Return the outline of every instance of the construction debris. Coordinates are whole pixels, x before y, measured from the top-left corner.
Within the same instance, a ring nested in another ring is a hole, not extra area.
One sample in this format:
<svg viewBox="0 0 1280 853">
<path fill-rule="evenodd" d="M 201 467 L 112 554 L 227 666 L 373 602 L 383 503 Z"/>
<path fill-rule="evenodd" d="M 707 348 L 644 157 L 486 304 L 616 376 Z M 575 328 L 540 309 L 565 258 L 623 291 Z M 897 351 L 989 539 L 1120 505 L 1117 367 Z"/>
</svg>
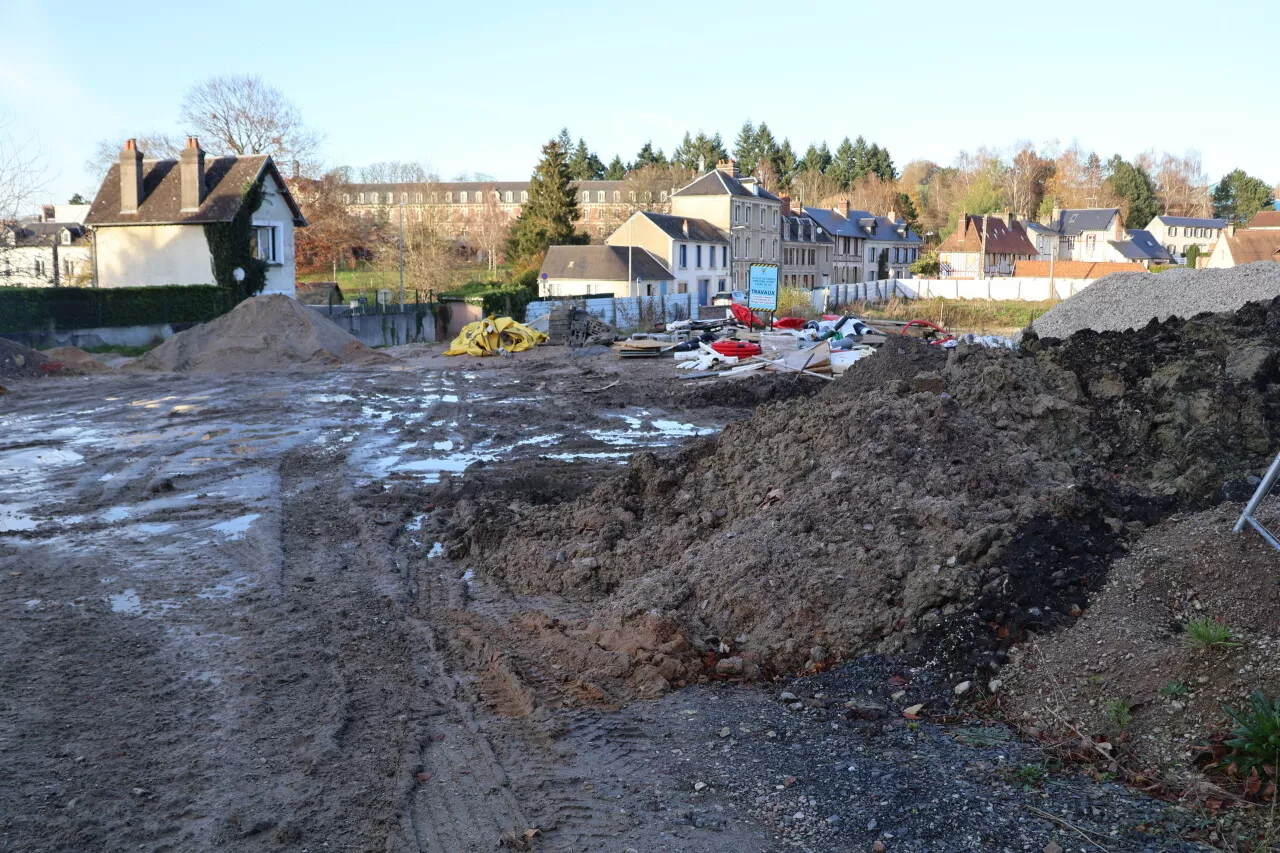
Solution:
<svg viewBox="0 0 1280 853">
<path fill-rule="evenodd" d="M 548 340 L 548 336 L 508 317 L 497 317 L 490 315 L 482 320 L 467 324 L 443 355 L 448 356 L 470 355 L 475 356 L 488 356 L 526 351 Z"/>
</svg>

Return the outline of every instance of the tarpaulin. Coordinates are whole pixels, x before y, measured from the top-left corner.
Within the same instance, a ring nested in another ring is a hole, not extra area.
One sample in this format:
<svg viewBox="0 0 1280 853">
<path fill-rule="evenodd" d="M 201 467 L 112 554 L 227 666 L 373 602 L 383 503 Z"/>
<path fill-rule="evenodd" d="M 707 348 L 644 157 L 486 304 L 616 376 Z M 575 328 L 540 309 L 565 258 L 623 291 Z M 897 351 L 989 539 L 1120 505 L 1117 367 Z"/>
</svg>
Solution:
<svg viewBox="0 0 1280 853">
<path fill-rule="evenodd" d="M 530 349 L 548 340 L 548 336 L 508 317 L 495 317 L 491 315 L 484 319 L 464 326 L 447 351 L 442 355 L 451 356 L 465 355 L 482 356 L 496 355 L 501 352 L 519 352 Z"/>
<path fill-rule="evenodd" d="M 742 305 L 735 303 L 731 305 L 731 310 L 737 321 L 751 328 L 764 328 L 768 325 L 758 314 L 754 314 Z"/>
</svg>

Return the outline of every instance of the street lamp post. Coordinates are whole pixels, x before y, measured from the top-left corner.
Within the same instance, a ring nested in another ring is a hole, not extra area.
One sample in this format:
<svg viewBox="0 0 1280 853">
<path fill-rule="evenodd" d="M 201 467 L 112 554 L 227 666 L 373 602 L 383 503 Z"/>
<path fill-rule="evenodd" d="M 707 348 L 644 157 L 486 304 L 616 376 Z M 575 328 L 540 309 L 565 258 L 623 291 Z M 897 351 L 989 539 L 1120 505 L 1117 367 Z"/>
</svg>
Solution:
<svg viewBox="0 0 1280 853">
<path fill-rule="evenodd" d="M 399 234 L 399 301 L 402 312 L 404 303 L 404 203 L 402 200 L 398 206 Z"/>
</svg>

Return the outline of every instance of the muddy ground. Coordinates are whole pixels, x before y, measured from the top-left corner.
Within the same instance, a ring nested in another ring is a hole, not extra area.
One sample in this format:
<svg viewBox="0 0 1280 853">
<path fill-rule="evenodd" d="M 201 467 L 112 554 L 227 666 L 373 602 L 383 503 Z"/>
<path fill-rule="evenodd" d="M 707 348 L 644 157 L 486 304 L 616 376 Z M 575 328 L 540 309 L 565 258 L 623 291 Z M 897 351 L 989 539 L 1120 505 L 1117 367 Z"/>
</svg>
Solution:
<svg viewBox="0 0 1280 853">
<path fill-rule="evenodd" d="M 399 365 L 234 375 L 117 375 L 19 380 L 0 401 L 0 648 L 0 764 L 0 851 L 289 850 L 485 851 L 499 849 L 606 851 L 866 851 L 878 842 L 891 851 L 1087 849 L 1146 851 L 1203 849 L 1185 840 L 1197 817 L 1119 786 L 1053 771 L 1036 749 L 952 712 L 950 685 L 885 658 L 864 659 L 800 682 L 720 682 L 682 671 L 679 629 L 657 621 L 632 636 L 611 636 L 574 601 L 519 593 L 477 575 L 439 543 L 460 501 L 519 491 L 522 513 L 587 495 L 639 449 L 666 455 L 769 402 L 805 396 L 815 389 L 789 377 L 728 387 L 681 383 L 666 365 L 546 348 L 505 360 L 445 360 L 402 350 Z M 636 670 L 643 666 L 677 689 L 654 701 L 635 698 Z M 901 711 L 921 701 L 929 710 L 913 721 Z"/>
</svg>

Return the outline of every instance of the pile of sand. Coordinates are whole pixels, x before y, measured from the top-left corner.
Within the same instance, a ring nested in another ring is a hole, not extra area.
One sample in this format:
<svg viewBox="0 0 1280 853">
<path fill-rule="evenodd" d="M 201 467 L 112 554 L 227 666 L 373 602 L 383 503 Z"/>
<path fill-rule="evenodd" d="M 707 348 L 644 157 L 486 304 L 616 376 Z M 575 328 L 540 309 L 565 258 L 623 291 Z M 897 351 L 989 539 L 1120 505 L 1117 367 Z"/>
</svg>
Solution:
<svg viewBox="0 0 1280 853">
<path fill-rule="evenodd" d="M 1105 576 L 1131 521 L 1148 523 L 1174 510 L 1212 499 L 1227 483 L 1264 469 L 1280 437 L 1280 306 L 1280 301 L 1192 321 L 1172 320 L 1134 332 L 1082 333 L 1055 347 L 1035 342 L 1023 353 L 963 346 L 947 355 L 893 343 L 812 398 L 767 406 L 670 460 L 640 453 L 625 472 L 581 499 L 556 507 L 511 507 L 511 495 L 459 502 L 450 553 L 469 553 L 481 569 L 517 591 L 590 601 L 602 623 L 657 615 L 683 625 L 694 654 L 743 654 L 784 669 L 873 649 L 913 652 L 962 672 L 991 671 L 1024 634 L 1070 623 Z"/>
<path fill-rule="evenodd" d="M 376 352 L 336 325 L 313 310 L 284 295 L 275 294 L 247 299 L 226 315 L 178 334 L 129 365 L 127 369 L 187 372 L 233 372 L 278 369 L 294 365 L 319 366 L 354 363 L 366 364 L 392 360 L 387 356 Z"/>
<path fill-rule="evenodd" d="M 73 346 L 65 346 L 46 350 L 44 354 L 51 359 L 79 372 L 89 374 L 111 372 L 113 369 L 93 355 Z"/>
</svg>

